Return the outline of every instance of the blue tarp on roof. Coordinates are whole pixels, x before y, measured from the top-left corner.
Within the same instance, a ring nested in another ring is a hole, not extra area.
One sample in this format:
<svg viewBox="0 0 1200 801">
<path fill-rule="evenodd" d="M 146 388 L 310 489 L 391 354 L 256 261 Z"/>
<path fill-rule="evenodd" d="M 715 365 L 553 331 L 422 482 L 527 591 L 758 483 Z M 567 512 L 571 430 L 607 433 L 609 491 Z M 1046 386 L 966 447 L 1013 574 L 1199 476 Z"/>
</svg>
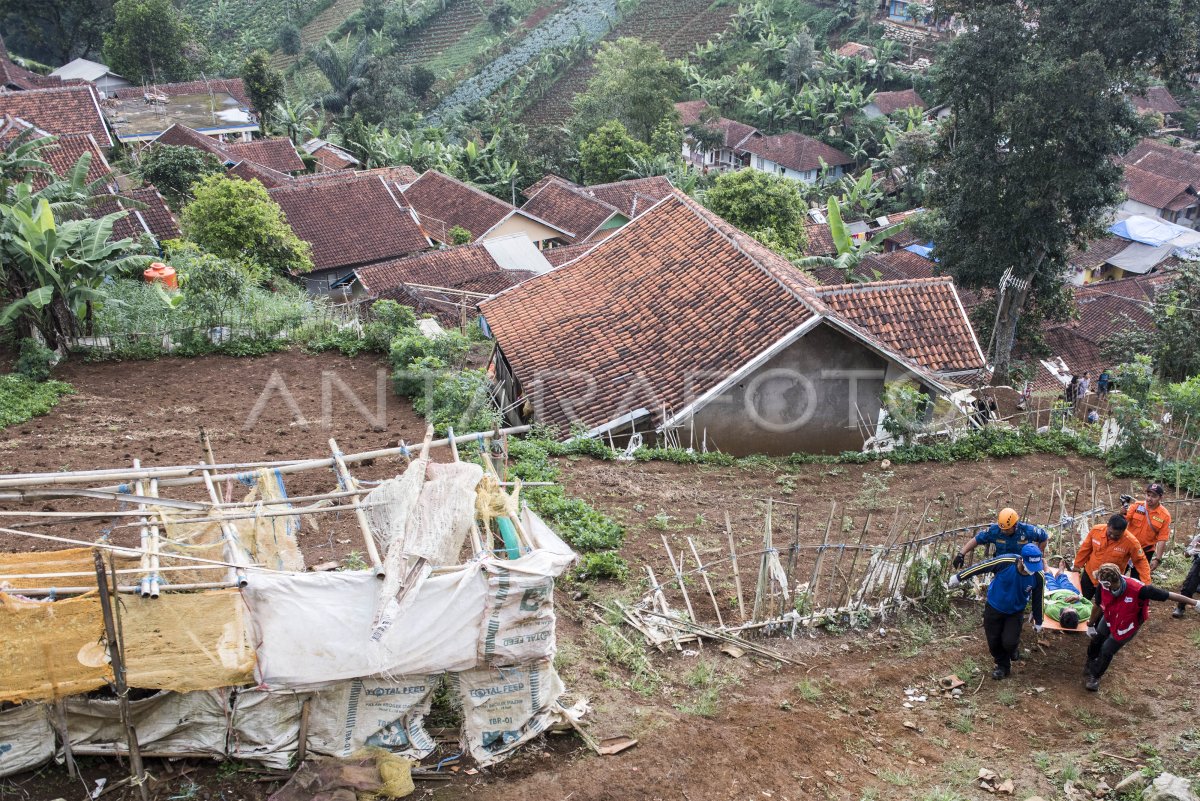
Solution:
<svg viewBox="0 0 1200 801">
<path fill-rule="evenodd" d="M 921 244 L 914 244 L 903 248 L 906 250 L 927 259 L 933 260 L 932 253 L 934 248 L 934 244 L 932 241 L 923 245 Z"/>
</svg>

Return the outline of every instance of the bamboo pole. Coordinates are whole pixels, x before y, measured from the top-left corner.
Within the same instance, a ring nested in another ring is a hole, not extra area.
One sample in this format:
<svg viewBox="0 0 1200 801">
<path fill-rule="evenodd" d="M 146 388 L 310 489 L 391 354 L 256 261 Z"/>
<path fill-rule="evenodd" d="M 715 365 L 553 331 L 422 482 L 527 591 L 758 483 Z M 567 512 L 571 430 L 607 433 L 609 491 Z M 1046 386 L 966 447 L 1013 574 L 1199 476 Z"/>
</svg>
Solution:
<svg viewBox="0 0 1200 801">
<path fill-rule="evenodd" d="M 768 498 L 763 537 L 763 547 L 759 562 L 759 567 L 751 618 L 751 622 L 759 621 L 768 588 L 769 576 L 769 557 L 773 540 L 772 523 L 773 501 Z"/>
<path fill-rule="evenodd" d="M 63 745 L 64 760 L 68 771 L 68 776 L 72 779 L 76 779 L 77 771 L 65 710 L 65 704 L 62 698 L 57 698 L 54 703 L 55 719 L 55 726 L 62 741 Z"/>
<path fill-rule="evenodd" d="M 353 500 L 353 505 L 355 516 L 362 534 L 373 569 L 377 578 L 383 579 L 385 574 L 379 552 L 361 501 L 361 495 L 354 495 Z M 359 489 L 357 483 L 351 474 L 334 438 L 331 437 L 327 442 L 332 452 L 339 480 L 345 490 L 352 491 Z"/>
<path fill-rule="evenodd" d="M 122 645 L 113 608 L 116 594 L 115 579 L 111 590 L 113 595 L 110 599 L 110 587 L 103 559 L 99 550 L 95 550 L 94 559 L 101 610 L 104 622 L 109 654 L 114 676 L 114 686 L 118 699 L 122 722 L 126 735 L 132 774 L 131 783 L 138 788 L 142 801 L 149 801 L 148 787 L 139 749 L 136 731 L 130 715 Z"/>
<path fill-rule="evenodd" d="M 211 478 L 218 481 L 239 477 L 242 473 L 263 468 L 277 468 L 281 474 L 292 474 L 311 470 L 336 467 L 335 459 L 330 457 L 301 460 L 269 461 L 258 462 L 190 465 L 143 469 L 134 471 L 127 468 L 51 473 L 20 474 L 0 477 L 0 489 L 83 484 L 104 480 L 125 482 L 139 479 L 159 478 L 161 487 L 204 483 L 203 472 L 211 472 Z M 343 460 L 348 464 L 403 455 L 406 448 L 394 447 L 343 455 Z M 456 444 L 474 441 L 481 437 L 488 441 L 497 433 L 505 435 L 528 433 L 530 425 L 503 428 L 496 432 L 482 432 L 455 436 Z M 443 447 L 449 444 L 449 439 L 432 439 L 428 447 Z M 119 487 L 114 486 L 97 489 L 118 491 Z M 220 471 L 236 471 L 227 475 Z"/>
<path fill-rule="evenodd" d="M 124 557 L 133 558 L 140 556 L 140 551 L 136 549 L 51 535 L 0 527 L 0 533 L 29 537 L 41 540 L 111 551 Z M 232 562 L 172 553 L 165 555 L 170 558 L 201 564 L 222 565 L 228 567 L 239 567 Z M 285 573 L 270 568 L 246 565 L 246 567 L 273 573 Z"/>
<path fill-rule="evenodd" d="M 681 591 L 689 617 L 693 621 L 697 621 L 692 604 L 690 600 L 690 596 L 684 583 L 682 567 L 682 553 L 679 564 L 677 565 L 672 551 L 664 533 L 660 537 L 663 543 L 672 571 L 676 577 L 676 581 Z"/>
<path fill-rule="evenodd" d="M 850 568 L 849 573 L 845 576 L 846 590 L 846 594 L 841 606 L 848 606 L 852 591 L 851 585 L 862 548 L 862 544 L 869 529 L 871 520 L 872 513 L 868 512 L 867 519 L 861 532 Z"/>
<path fill-rule="evenodd" d="M 692 538 L 689 535 L 686 539 L 695 559 L 706 589 L 714 608 L 716 614 L 719 627 L 723 628 L 724 626 L 722 615 L 710 582 L 707 571 L 700 558 Z"/>
<path fill-rule="evenodd" d="M 820 570 L 835 514 L 837 505 L 835 500 L 831 505 L 831 510 L 821 545 L 817 551 L 812 576 L 809 583 L 809 601 L 810 605 L 809 616 L 809 624 L 814 619 L 817 606 L 817 593 L 820 577 Z"/>
<path fill-rule="evenodd" d="M 156 523 L 151 525 L 151 540 L 150 544 L 151 552 L 150 556 L 151 572 L 150 590 L 149 597 L 156 600 L 160 594 L 160 565 L 161 535 L 159 527 Z M 158 495 L 158 479 L 150 479 L 150 495 L 156 499 Z"/>
<path fill-rule="evenodd" d="M 146 598 L 150 597 L 150 570 L 149 521 L 144 503 L 138 503 L 138 510 L 141 516 L 140 533 L 140 543 L 142 551 L 141 564 L 143 575 L 140 581 L 142 589 L 142 597 Z M 143 480 L 139 479 L 135 484 L 137 495 L 142 496 L 144 492 Z M 133 465 L 135 469 L 140 468 L 140 460 L 134 458 Z"/>
<path fill-rule="evenodd" d="M 740 575 L 738 567 L 735 543 L 728 511 L 725 511 L 725 518 L 726 530 L 730 552 L 730 557 L 734 579 L 739 613 L 740 618 L 745 621 L 745 613 Z"/>
</svg>

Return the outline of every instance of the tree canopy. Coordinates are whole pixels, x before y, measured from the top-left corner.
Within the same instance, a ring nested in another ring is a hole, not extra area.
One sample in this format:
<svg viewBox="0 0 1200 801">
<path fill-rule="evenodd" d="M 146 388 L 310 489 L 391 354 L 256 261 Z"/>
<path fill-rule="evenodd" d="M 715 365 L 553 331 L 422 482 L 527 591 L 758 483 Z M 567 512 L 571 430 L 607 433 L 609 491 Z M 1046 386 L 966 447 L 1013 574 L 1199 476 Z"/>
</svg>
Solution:
<svg viewBox="0 0 1200 801">
<path fill-rule="evenodd" d="M 113 24 L 113 0 L 0 0 L 0 24 L 5 34 L 6 43 L 10 49 L 47 63 L 64 64 L 77 57 L 94 55 L 100 50 L 104 32 Z"/>
<path fill-rule="evenodd" d="M 139 172 L 144 181 L 155 186 L 173 206 L 177 207 L 191 197 L 191 187 L 204 176 L 225 172 L 222 163 L 212 154 L 192 147 L 156 144 L 146 149 L 140 156 Z"/>
<path fill-rule="evenodd" d="M 1177 30 L 1193 31 L 1198 0 L 1150 0 L 1134 8 L 1089 0 L 1033 0 L 997 3 L 964 0 L 955 6 L 966 15 L 968 30 L 948 45 L 934 71 L 936 93 L 953 114 L 940 143 L 928 205 L 934 209 L 929 225 L 939 261 L 964 287 L 995 290 L 1008 274 L 998 307 L 994 335 L 995 381 L 1007 381 L 1018 322 L 1022 313 L 1039 314 L 1063 285 L 1069 248 L 1097 232 L 1107 212 L 1119 202 L 1121 170 L 1114 157 L 1131 147 L 1140 123 L 1123 94 L 1126 85 L 1149 68 L 1169 66 L 1189 40 Z"/>
<path fill-rule="evenodd" d="M 252 106 L 258 114 L 261 121 L 265 121 L 268 114 L 286 97 L 283 76 L 270 66 L 269 56 L 264 50 L 256 50 L 248 56 L 241 70 L 241 77 Z"/>
<path fill-rule="evenodd" d="M 803 225 L 805 206 L 795 183 L 789 179 L 752 169 L 720 174 L 702 197 L 704 204 L 716 214 L 790 257 L 795 257 L 805 246 Z"/>
<path fill-rule="evenodd" d="M 245 264 L 259 280 L 273 274 L 305 273 L 313 269 L 310 245 L 298 238 L 287 223 L 283 212 L 257 181 L 245 181 L 220 175 L 208 175 L 193 187 L 194 200 L 183 209 L 181 223 L 185 237 L 213 255 Z"/>
<path fill-rule="evenodd" d="M 189 19 L 168 0 L 116 0 L 113 8 L 115 18 L 104 37 L 104 56 L 113 71 L 135 82 L 159 82 L 190 79 L 195 71 L 194 31 Z"/>
<path fill-rule="evenodd" d="M 575 99 L 575 129 L 582 131 L 594 130 L 605 121 L 614 118 L 622 122 L 631 135 L 648 145 L 654 130 L 662 119 L 675 114 L 674 101 L 683 88 L 684 70 L 680 63 L 666 58 L 660 45 L 625 36 L 613 42 L 604 42 L 595 58 L 595 72 L 586 91 Z"/>
<path fill-rule="evenodd" d="M 580 165 L 587 183 L 602 183 L 620 180 L 633 162 L 651 156 L 650 148 L 645 144 L 632 138 L 622 123 L 616 120 L 612 120 L 600 126 L 581 143 L 580 150 Z"/>
</svg>

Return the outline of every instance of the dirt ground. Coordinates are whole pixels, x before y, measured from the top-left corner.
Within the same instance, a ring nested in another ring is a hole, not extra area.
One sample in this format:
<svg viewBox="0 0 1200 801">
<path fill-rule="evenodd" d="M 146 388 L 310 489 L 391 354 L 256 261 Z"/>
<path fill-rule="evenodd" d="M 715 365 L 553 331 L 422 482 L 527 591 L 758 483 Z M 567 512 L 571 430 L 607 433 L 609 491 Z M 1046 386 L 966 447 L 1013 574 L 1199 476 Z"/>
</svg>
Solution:
<svg viewBox="0 0 1200 801">
<path fill-rule="evenodd" d="M 665 571 L 664 536 L 678 557 L 691 537 L 704 559 L 725 549 L 726 512 L 740 550 L 759 545 L 769 497 L 778 541 L 820 542 L 831 519 L 831 541 L 880 541 L 898 532 L 934 531 L 989 517 L 1005 504 L 1042 523 L 1126 490 L 1129 482 L 1109 482 L 1101 463 L 1077 457 L 1040 456 L 948 465 L 785 466 L 775 461 L 728 468 L 560 459 L 564 486 L 625 524 L 631 577 L 625 584 L 563 582 L 556 597 L 560 616 L 558 666 L 571 695 L 588 697 L 594 709 L 584 721 L 595 736 L 629 735 L 640 744 L 616 757 L 595 757 L 572 735 L 551 735 L 498 767 L 440 782 L 420 781 L 414 798 L 603 801 L 609 799 L 906 799 L 926 801 L 985 798 L 976 776 L 982 767 L 1014 781 L 1014 798 L 1067 798 L 1065 782 L 1091 790 L 1104 781 L 1110 786 L 1140 764 L 1200 777 L 1200 728 L 1195 707 L 1200 666 L 1200 614 L 1173 621 L 1165 604 L 1154 609 L 1145 630 L 1118 656 L 1098 695 L 1082 689 L 1083 636 L 1068 634 L 1023 635 L 1027 656 L 1008 681 L 992 682 L 975 600 L 958 599 L 950 612 L 934 616 L 916 612 L 838 636 L 822 631 L 763 641 L 801 666 L 731 658 L 708 646 L 700 653 L 649 654 L 653 682 L 636 674 L 607 646 L 593 601 L 638 597 L 645 589 L 643 564 Z M 346 452 L 421 440 L 424 423 L 385 386 L 386 416 L 379 431 L 332 389 L 331 419 L 322 423 L 322 372 L 338 377 L 374 409 L 377 361 L 290 353 L 251 359 L 216 358 L 124 364 L 68 364 L 59 376 L 78 390 L 49 415 L 0 433 L 0 464 L 5 472 L 115 467 L 140 457 L 145 464 L 182 464 L 199 458 L 198 427 L 207 427 L 219 462 L 326 455 L 331 435 Z M 220 765 L 151 761 L 156 799 L 264 799 L 278 787 L 248 765 Z M 0 780 L 0 800 L 85 799 L 84 786 L 51 765 L 37 772 Z M 310 565 L 361 548 L 352 519 L 332 521 L 300 540 Z M 276 371 L 307 423 L 302 426 L 278 390 L 253 426 L 244 424 Z M 325 470 L 287 483 L 291 496 L 331 489 L 336 479 Z M 125 770 L 113 760 L 84 760 L 83 777 L 119 779 Z M 937 695 L 937 679 L 954 673 L 969 681 L 961 698 Z M 375 463 L 354 472 L 371 480 L 395 474 L 399 463 Z M 1196 525 L 1196 507 L 1187 505 L 1176 531 Z M 716 597 L 730 602 L 728 574 L 718 575 Z M 0 549 L 29 549 L 29 543 L 0 537 Z M 92 540 L 99 531 L 81 526 L 68 535 Z M 77 509 L 57 499 L 31 508 Z M 136 798 L 122 789 L 104 799 Z"/>
</svg>

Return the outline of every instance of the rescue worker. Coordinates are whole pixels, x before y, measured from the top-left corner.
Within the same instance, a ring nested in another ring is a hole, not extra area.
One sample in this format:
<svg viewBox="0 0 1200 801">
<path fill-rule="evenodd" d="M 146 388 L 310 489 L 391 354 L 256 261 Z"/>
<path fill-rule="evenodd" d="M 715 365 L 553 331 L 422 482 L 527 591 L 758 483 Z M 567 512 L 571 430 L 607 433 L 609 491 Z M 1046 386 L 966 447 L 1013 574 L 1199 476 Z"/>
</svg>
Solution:
<svg viewBox="0 0 1200 801">
<path fill-rule="evenodd" d="M 1089 618 L 1088 633 L 1091 637 L 1086 668 L 1088 675 L 1085 686 L 1088 691 L 1098 691 L 1100 679 L 1108 668 L 1114 655 L 1134 637 L 1148 617 L 1149 601 L 1174 601 L 1181 604 L 1191 605 L 1200 611 L 1200 602 L 1124 575 L 1116 563 L 1104 563 L 1095 570 L 1099 589 L 1099 597 Z"/>
<path fill-rule="evenodd" d="M 1074 567 L 1080 574 L 1082 596 L 1095 602 L 1097 593 L 1095 578 L 1095 571 L 1105 563 L 1125 565 L 1132 561 L 1140 581 L 1147 584 L 1150 580 L 1150 569 L 1144 553 L 1136 538 L 1127 531 L 1127 522 L 1124 516 L 1115 513 L 1108 519 L 1107 524 L 1093 526 L 1083 540 L 1074 559 Z"/>
<path fill-rule="evenodd" d="M 1010 674 L 1012 656 L 1018 649 L 1025 610 L 1032 600 L 1034 631 L 1041 633 L 1043 622 L 1043 591 L 1044 587 L 1042 551 L 1034 543 L 1025 543 L 1018 554 L 1007 554 L 985 560 L 950 577 L 949 586 L 955 588 L 965 579 L 987 572 L 995 574 L 988 587 L 983 616 L 984 631 L 990 654 L 996 664 L 991 677 L 999 681 Z"/>
<path fill-rule="evenodd" d="M 1190 569 L 1179 592 L 1190 599 L 1200 586 L 1200 532 L 1192 540 L 1185 551 L 1185 555 L 1192 557 L 1192 564 Z M 1180 603 L 1171 615 L 1176 618 L 1181 618 L 1185 614 L 1186 604 Z"/>
<path fill-rule="evenodd" d="M 1122 500 L 1126 502 L 1124 515 L 1128 524 L 1128 530 L 1139 542 L 1149 563 L 1150 570 L 1154 571 L 1160 564 L 1170 537 L 1171 514 L 1161 501 L 1165 492 L 1163 486 L 1158 483 L 1151 483 L 1146 488 L 1146 494 L 1143 500 L 1134 499 L 1128 496 L 1122 496 Z"/>
<path fill-rule="evenodd" d="M 957 571 L 964 566 L 965 557 L 979 545 L 995 544 L 995 556 L 1019 553 L 1025 543 L 1036 543 L 1044 553 L 1048 536 L 1046 531 L 1040 527 L 1019 521 L 1018 513 L 1013 508 L 1003 508 L 998 515 L 997 522 L 967 541 L 953 559 L 952 564 Z"/>
</svg>

